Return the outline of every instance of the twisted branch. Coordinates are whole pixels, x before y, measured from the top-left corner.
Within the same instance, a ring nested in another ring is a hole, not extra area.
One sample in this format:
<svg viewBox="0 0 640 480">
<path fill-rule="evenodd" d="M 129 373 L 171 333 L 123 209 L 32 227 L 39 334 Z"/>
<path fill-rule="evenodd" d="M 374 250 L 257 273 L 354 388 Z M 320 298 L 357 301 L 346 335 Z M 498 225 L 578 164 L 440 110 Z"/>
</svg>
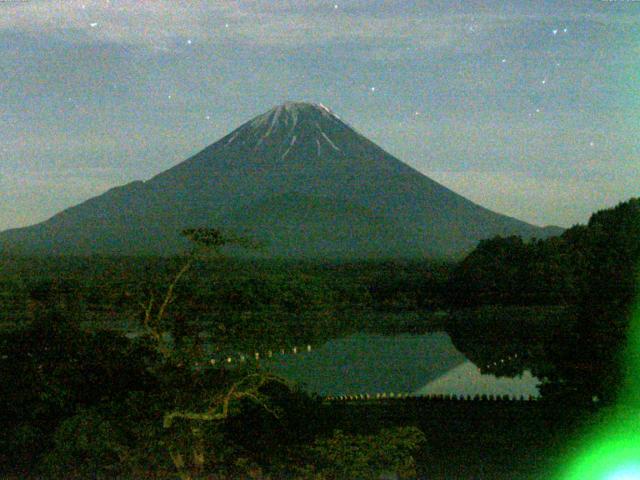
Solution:
<svg viewBox="0 0 640 480">
<path fill-rule="evenodd" d="M 278 414 L 274 409 L 270 408 L 265 399 L 266 397 L 258 391 L 270 381 L 286 384 L 285 380 L 270 374 L 251 374 L 244 377 L 237 382 L 233 384 L 225 394 L 218 395 L 213 399 L 209 408 L 203 412 L 182 411 L 178 410 L 165 413 L 163 424 L 165 428 L 170 428 L 176 419 L 182 419 L 196 421 L 220 421 L 228 418 L 231 402 L 237 401 L 247 398 L 260 405 L 267 411 L 278 418 Z M 253 385 L 249 385 L 244 389 L 245 384 L 257 380 Z"/>
</svg>

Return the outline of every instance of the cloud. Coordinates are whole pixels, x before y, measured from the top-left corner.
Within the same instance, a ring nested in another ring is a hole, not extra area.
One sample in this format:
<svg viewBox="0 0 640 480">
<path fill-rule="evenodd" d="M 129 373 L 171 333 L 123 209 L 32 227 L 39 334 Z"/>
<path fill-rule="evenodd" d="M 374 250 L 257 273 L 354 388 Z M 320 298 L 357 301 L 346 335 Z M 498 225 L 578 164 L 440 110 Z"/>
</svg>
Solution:
<svg viewBox="0 0 640 480">
<path fill-rule="evenodd" d="M 639 177 L 638 148 L 631 121 L 635 112 L 636 35 L 633 27 L 640 19 L 630 2 L 529 2 L 386 0 L 55 0 L 0 1 L 0 115 L 0 150 L 16 173 L 0 181 L 4 198 L 15 197 L 0 222 L 12 226 L 18 203 L 25 217 L 52 213 L 119 183 L 147 177 L 178 162 L 248 118 L 287 98 L 327 102 L 374 141 L 432 177 L 490 207 L 538 223 L 567 223 L 567 218 L 583 222 L 590 212 L 620 195 L 638 194 L 629 179 Z M 70 167 L 116 167 L 116 171 L 78 173 L 79 180 L 65 189 L 62 182 Z M 566 24 L 571 35 L 543 35 Z M 26 179 L 40 167 L 50 172 Z M 540 117 L 527 116 L 541 106 Z"/>
<path fill-rule="evenodd" d="M 342 8 L 334 9 L 331 1 L 203 1 L 156 0 L 152 1 L 128 0 L 33 0 L 25 2 L 0 2 L 0 27 L 27 31 L 68 33 L 69 37 L 81 42 L 96 40 L 136 44 L 158 49 L 171 49 L 179 39 L 191 39 L 193 44 L 199 41 L 232 41 L 255 45 L 292 47 L 301 45 L 354 40 L 369 42 L 392 41 L 406 41 L 424 48 L 434 48 L 446 46 L 474 46 L 489 33 L 505 24 L 530 18 L 529 14 L 499 14 L 482 9 L 479 14 L 465 9 L 441 11 L 426 7 L 408 9 L 402 8 L 402 2 L 391 2 L 390 6 L 382 8 L 374 2 L 350 2 Z"/>
</svg>

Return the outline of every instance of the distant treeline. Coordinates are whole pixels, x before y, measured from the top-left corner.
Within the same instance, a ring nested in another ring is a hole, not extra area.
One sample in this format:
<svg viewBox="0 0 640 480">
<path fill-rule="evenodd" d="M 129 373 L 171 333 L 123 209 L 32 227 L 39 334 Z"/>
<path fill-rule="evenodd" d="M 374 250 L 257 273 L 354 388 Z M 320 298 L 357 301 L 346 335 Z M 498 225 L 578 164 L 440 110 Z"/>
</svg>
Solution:
<svg viewBox="0 0 640 480">
<path fill-rule="evenodd" d="M 189 279 L 176 286 L 180 308 L 188 310 L 190 315 L 205 317 L 213 312 L 274 311 L 296 313 L 330 309 L 371 309 L 390 312 L 397 311 L 433 310 L 445 308 L 447 282 L 452 264 L 428 261 L 359 262 L 332 264 L 284 261 L 216 259 L 197 262 L 189 273 Z M 28 318 L 29 305 L 37 301 L 40 305 L 62 303 L 81 309 L 84 317 L 96 320 L 120 319 L 140 313 L 139 302 L 147 297 L 151 291 L 161 292 L 185 261 L 180 258 L 65 257 L 17 258 L 5 257 L 0 259 L 0 322 L 17 322 Z"/>
</svg>

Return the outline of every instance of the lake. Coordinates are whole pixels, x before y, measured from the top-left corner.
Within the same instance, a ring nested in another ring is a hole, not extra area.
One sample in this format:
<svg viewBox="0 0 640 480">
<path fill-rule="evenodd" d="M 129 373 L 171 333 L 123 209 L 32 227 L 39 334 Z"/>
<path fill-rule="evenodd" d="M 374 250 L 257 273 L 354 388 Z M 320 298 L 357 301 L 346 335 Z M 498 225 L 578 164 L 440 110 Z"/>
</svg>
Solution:
<svg viewBox="0 0 640 480">
<path fill-rule="evenodd" d="M 304 349 L 297 354 L 277 355 L 265 361 L 273 372 L 299 384 L 308 392 L 328 396 L 385 393 L 423 395 L 506 395 L 518 397 L 539 397 L 539 380 L 528 371 L 515 378 L 501 377 L 483 373 L 456 348 L 446 332 L 434 332 L 429 334 L 413 335 L 383 336 L 367 334 L 355 334 L 344 338 L 332 340 L 309 352 Z"/>
</svg>

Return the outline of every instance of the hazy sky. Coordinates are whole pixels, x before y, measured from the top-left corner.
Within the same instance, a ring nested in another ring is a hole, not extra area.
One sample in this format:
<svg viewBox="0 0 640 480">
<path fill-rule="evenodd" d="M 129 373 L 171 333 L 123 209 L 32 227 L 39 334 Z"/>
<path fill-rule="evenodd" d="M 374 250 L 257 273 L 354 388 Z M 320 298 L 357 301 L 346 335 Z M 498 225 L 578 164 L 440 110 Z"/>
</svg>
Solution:
<svg viewBox="0 0 640 480">
<path fill-rule="evenodd" d="M 243 122 L 285 100 L 319 101 L 332 108 L 341 118 L 394 155 L 425 174 L 484 206 L 536 224 L 570 225 L 588 220 L 589 213 L 640 193 L 640 1 L 540 1 L 316 0 L 191 1 L 167 0 L 0 0 L 0 229 L 31 224 L 121 183 L 147 178 L 189 157 Z"/>
</svg>

